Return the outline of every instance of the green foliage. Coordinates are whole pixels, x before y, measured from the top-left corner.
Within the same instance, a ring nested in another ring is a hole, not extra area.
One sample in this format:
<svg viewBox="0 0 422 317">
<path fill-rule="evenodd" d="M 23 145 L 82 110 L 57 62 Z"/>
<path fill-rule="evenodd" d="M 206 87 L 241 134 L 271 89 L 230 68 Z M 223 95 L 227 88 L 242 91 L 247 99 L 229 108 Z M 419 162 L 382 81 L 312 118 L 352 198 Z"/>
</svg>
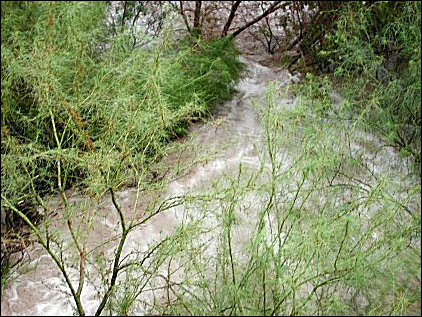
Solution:
<svg viewBox="0 0 422 317">
<path fill-rule="evenodd" d="M 54 150 L 57 146 L 52 129 L 52 117 L 57 128 L 60 140 L 60 147 L 67 151 L 60 154 L 69 165 L 69 177 L 83 176 L 86 180 L 92 176 L 87 167 L 80 159 L 102 161 L 101 165 L 113 165 L 117 157 L 126 151 L 140 162 L 154 156 L 169 139 L 182 133 L 187 123 L 200 117 L 213 102 L 228 98 L 233 91 L 233 85 L 239 77 L 241 65 L 236 59 L 237 52 L 226 39 L 206 43 L 200 40 L 191 47 L 185 44 L 174 54 L 173 44 L 165 37 L 162 44 L 166 47 L 152 50 L 131 50 L 129 37 L 123 34 L 107 41 L 102 37 L 105 27 L 103 23 L 105 5 L 87 2 L 67 3 L 5 3 L 2 7 L 2 63 L 2 154 L 2 178 L 2 191 L 18 200 L 26 177 L 19 164 L 30 165 L 28 171 L 39 182 L 45 182 L 53 160 L 58 157 Z M 100 53 L 100 44 L 111 46 L 106 52 Z"/>
<path fill-rule="evenodd" d="M 1 131 L 1 192 L 14 205 L 23 200 L 31 206 L 36 202 L 38 196 L 57 192 L 59 176 L 63 178 L 62 188 L 79 187 L 92 194 L 102 195 L 108 187 L 131 183 L 135 174 L 148 175 L 150 163 L 158 159 L 168 141 L 183 134 L 189 123 L 203 117 L 214 103 L 229 98 L 243 67 L 236 59 L 238 53 L 231 42 L 225 39 L 206 42 L 199 40 L 193 45 L 172 42 L 171 30 L 165 31 L 157 46 L 150 48 L 134 49 L 131 36 L 123 32 L 109 39 L 105 17 L 107 6 L 105 2 L 21 2 L 2 2 L 1 97 L 2 102 Z M 2 213 L 7 213 L 6 218 L 13 218 L 11 211 L 2 207 Z"/>
<path fill-rule="evenodd" d="M 420 245 L 420 216 L 418 182 L 410 174 L 391 168 L 393 157 L 386 158 L 382 155 L 391 155 L 377 141 L 362 133 L 355 119 L 347 121 L 341 119 L 348 115 L 346 107 L 331 112 L 333 105 L 323 98 L 317 98 L 316 90 L 300 99 L 293 108 L 287 109 L 284 104 L 286 96 L 277 92 L 277 85 L 271 85 L 267 97 L 267 106 L 258 105 L 265 141 L 255 145 L 260 153 L 261 166 L 253 167 L 241 163 L 224 174 L 206 194 L 200 194 L 185 205 L 187 215 L 200 215 L 183 223 L 170 239 L 170 258 L 181 265 L 174 272 L 182 272 L 167 277 L 171 292 L 165 303 L 152 306 L 151 314 L 195 315 L 413 315 L 420 300 Z M 328 83 L 320 86 L 329 92 Z"/>
<path fill-rule="evenodd" d="M 335 76 L 336 88 L 340 89 L 342 94 L 352 103 L 356 114 L 365 118 L 365 124 L 384 136 L 386 143 L 400 150 L 403 155 L 412 157 L 416 163 L 416 168 L 420 173 L 420 166 L 421 107 L 421 2 L 405 2 L 379 1 L 374 3 L 352 2 L 345 5 L 338 11 L 339 17 L 336 23 L 336 30 L 325 36 L 324 45 L 320 51 L 321 61 L 331 67 Z"/>
<path fill-rule="evenodd" d="M 1 266 L 1 298 L 3 298 L 3 294 L 4 288 L 9 277 L 10 271 L 9 263 L 5 261 Z M 2 261 L 3 263 L 3 260 Z"/>
<path fill-rule="evenodd" d="M 415 139 L 404 139 L 401 149 L 417 158 L 414 140 L 420 139 L 420 109 L 420 58 L 420 24 L 420 4 L 376 2 L 370 6 L 359 3 L 347 4 L 340 18 L 337 29 L 327 40 L 333 46 L 326 51 L 343 85 L 344 103 L 333 103 L 331 93 L 334 82 L 307 74 L 307 85 L 300 86 L 301 101 L 290 110 L 278 101 L 283 99 L 272 84 L 267 96 L 268 105 L 260 110 L 265 141 L 256 145 L 261 161 L 259 168 L 247 168 L 241 164 L 214 184 L 214 190 L 200 195 L 177 197 L 177 204 L 169 200 L 164 210 L 184 203 L 186 220 L 156 248 L 150 246 L 146 256 L 135 260 L 116 285 L 109 285 L 106 277 L 100 288 L 110 286 L 105 302 L 111 313 L 129 314 L 152 275 L 162 279 L 161 267 L 168 264 L 165 288 L 168 302 L 163 304 L 154 298 L 151 309 L 152 314 L 231 315 L 290 315 L 409 314 L 414 303 L 420 300 L 420 288 L 408 286 L 420 277 L 420 248 L 416 245 L 420 238 L 420 185 L 404 170 L 395 171 L 393 159 L 375 136 L 370 137 L 363 132 L 369 127 L 394 143 L 405 135 Z M 206 115 L 212 104 L 229 99 L 243 67 L 236 59 L 238 53 L 229 39 L 206 41 L 198 37 L 188 38 L 182 43 L 173 43 L 171 30 L 165 31 L 159 45 L 148 49 L 134 49 L 130 35 L 123 33 L 108 39 L 104 19 L 106 5 L 93 2 L 2 2 L 2 196 L 20 209 L 19 201 L 35 204 L 39 196 L 78 186 L 95 195 L 145 177 L 170 140 L 184 133 L 189 123 Z M 130 229 L 124 227 L 122 211 L 116 205 L 122 224 L 122 247 Z M 388 69 L 387 64 L 397 53 L 400 59 Z M 181 266 L 170 273 L 172 260 Z M 2 287 L 7 272 L 2 266 Z M 376 160 L 388 158 L 386 165 Z M 2 206 L 2 213 L 12 214 Z"/>
</svg>

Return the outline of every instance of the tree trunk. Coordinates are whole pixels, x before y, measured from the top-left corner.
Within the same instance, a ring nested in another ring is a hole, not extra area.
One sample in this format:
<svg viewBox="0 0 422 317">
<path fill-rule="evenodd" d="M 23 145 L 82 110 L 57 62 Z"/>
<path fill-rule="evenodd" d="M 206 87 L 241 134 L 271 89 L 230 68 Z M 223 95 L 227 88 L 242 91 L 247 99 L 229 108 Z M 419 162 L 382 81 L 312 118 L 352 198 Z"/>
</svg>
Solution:
<svg viewBox="0 0 422 317">
<path fill-rule="evenodd" d="M 125 23 L 123 22 L 125 22 L 125 18 L 127 7 L 127 1 L 124 1 L 124 8 L 121 22 L 121 26 L 123 27 Z"/>
<path fill-rule="evenodd" d="M 225 37 L 227 34 L 234 17 L 237 9 L 241 2 L 242 1 L 236 1 L 232 6 L 230 14 L 226 23 L 224 26 L 221 36 L 221 37 Z"/>
<path fill-rule="evenodd" d="M 183 1 L 179 1 L 180 9 L 180 11 L 179 11 L 183 19 L 185 24 L 188 31 L 189 32 L 191 32 L 191 29 L 188 22 L 186 15 L 184 11 L 183 5 Z"/>
<path fill-rule="evenodd" d="M 195 1 L 194 21 L 193 29 L 201 27 L 200 26 L 200 19 L 201 9 L 202 1 Z"/>
</svg>

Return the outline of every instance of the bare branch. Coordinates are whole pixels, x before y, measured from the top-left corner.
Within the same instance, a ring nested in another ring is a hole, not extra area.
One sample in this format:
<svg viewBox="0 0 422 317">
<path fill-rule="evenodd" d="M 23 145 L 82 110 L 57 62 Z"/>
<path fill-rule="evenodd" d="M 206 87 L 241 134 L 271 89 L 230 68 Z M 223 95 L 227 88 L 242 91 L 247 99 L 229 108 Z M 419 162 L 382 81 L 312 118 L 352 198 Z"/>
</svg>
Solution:
<svg viewBox="0 0 422 317">
<path fill-rule="evenodd" d="M 241 1 L 236 1 L 232 6 L 231 11 L 227 20 L 226 24 L 225 24 L 222 32 L 221 37 L 225 37 L 227 34 L 232 22 L 238 7 L 240 5 Z"/>
<path fill-rule="evenodd" d="M 251 26 L 255 24 L 270 14 L 279 9 L 282 8 L 286 7 L 291 2 L 287 2 L 280 6 L 277 6 L 283 1 L 275 1 L 264 13 L 257 17 L 253 20 L 247 23 L 243 26 L 238 29 L 230 36 L 235 37 L 245 30 Z"/>
<path fill-rule="evenodd" d="M 179 1 L 180 7 L 180 11 L 179 11 L 182 17 L 187 28 L 188 32 L 191 32 L 191 29 L 188 22 L 183 6 L 183 1 Z"/>
</svg>

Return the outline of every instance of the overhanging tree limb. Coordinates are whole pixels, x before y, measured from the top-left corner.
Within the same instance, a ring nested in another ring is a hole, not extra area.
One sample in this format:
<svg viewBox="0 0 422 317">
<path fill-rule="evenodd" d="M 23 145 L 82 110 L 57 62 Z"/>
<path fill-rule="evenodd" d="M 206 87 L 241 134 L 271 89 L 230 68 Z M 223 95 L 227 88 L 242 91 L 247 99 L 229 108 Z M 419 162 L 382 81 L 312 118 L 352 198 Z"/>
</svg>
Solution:
<svg viewBox="0 0 422 317">
<path fill-rule="evenodd" d="M 225 25 L 224 26 L 221 36 L 221 37 L 225 37 L 227 34 L 234 17 L 238 7 L 240 5 L 241 1 L 236 1 L 232 6 L 231 11 L 229 15 L 228 19 Z"/>
<path fill-rule="evenodd" d="M 282 5 L 278 5 L 283 1 L 275 1 L 267 10 L 253 20 L 247 23 L 243 26 L 238 29 L 230 36 L 235 37 L 248 28 L 261 20 L 278 9 L 286 7 L 291 2 L 286 2 Z"/>
</svg>

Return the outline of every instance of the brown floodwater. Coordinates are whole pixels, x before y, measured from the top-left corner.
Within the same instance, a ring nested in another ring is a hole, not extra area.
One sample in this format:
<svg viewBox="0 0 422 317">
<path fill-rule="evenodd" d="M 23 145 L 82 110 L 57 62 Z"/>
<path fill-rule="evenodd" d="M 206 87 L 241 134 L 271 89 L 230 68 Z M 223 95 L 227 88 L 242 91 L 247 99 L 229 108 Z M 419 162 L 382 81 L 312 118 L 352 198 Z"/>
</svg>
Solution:
<svg viewBox="0 0 422 317">
<path fill-rule="evenodd" d="M 231 101 L 219 106 L 212 119 L 204 123 L 198 123 L 191 127 L 188 137 L 195 151 L 189 150 L 180 155 L 174 153 L 164 160 L 170 171 L 180 165 L 180 160 L 193 162 L 196 157 L 202 157 L 201 162 L 188 167 L 178 176 L 168 181 L 165 189 L 151 195 L 155 194 L 163 199 L 201 190 L 206 193 L 214 180 L 225 174 L 230 174 L 237 169 L 237 165 L 241 163 L 253 168 L 259 168 L 261 164 L 259 146 L 262 135 L 262 128 L 257 117 L 256 104 L 264 103 L 267 86 L 270 81 L 278 81 L 285 86 L 292 78 L 288 71 L 275 67 L 269 68 L 253 60 L 253 56 L 242 56 L 241 60 L 247 64 L 247 75 L 236 87 L 238 91 Z M 50 258 L 42 249 L 40 245 L 34 245 L 28 248 L 25 263 L 12 277 L 5 289 L 1 304 L 1 315 L 71 315 L 75 312 L 73 300 L 58 269 Z M 71 206 L 79 206 L 82 213 L 89 213 L 95 210 L 95 227 L 89 232 L 88 248 L 94 248 L 102 242 L 117 236 L 120 229 L 117 214 L 109 197 L 99 202 L 92 201 L 80 194 L 69 192 Z M 129 234 L 123 254 L 128 255 L 134 250 L 146 250 L 150 244 L 173 232 L 176 227 L 184 220 L 185 212 L 183 207 L 177 206 L 157 215 L 146 224 L 136 229 Z M 94 314 L 99 302 L 97 291 L 100 281 L 94 270 L 87 264 L 86 269 L 88 278 L 85 282 L 81 297 L 86 314 Z M 136 188 L 129 188 L 115 193 L 127 217 L 142 214 L 146 204 L 145 193 L 141 193 L 143 203 L 137 203 L 135 210 L 131 209 L 135 206 Z M 100 248 L 102 253 L 106 258 L 112 258 L 116 245 L 116 238 Z M 56 229 L 63 235 L 65 241 L 70 241 L 65 225 L 56 225 Z M 238 230 L 235 240 L 243 241 L 247 239 L 247 230 Z M 77 268 L 69 268 L 71 279 L 76 284 L 78 273 Z M 59 198 L 54 196 L 49 204 L 59 209 Z M 134 314 L 145 314 L 141 306 Z M 209 245 L 209 253 L 214 249 Z M 148 300 L 147 293 L 144 299 Z"/>
<path fill-rule="evenodd" d="M 174 148 L 158 165 L 165 179 L 163 187 L 140 192 L 132 187 L 116 192 L 117 199 L 128 220 L 142 217 L 151 202 L 157 202 L 192 194 L 206 195 L 215 189 L 215 184 L 236 177 L 240 165 L 249 171 L 260 170 L 263 178 L 270 176 L 271 165 L 266 153 L 266 140 L 259 112 L 266 107 L 266 94 L 269 83 L 275 81 L 281 90 L 290 83 L 298 80 L 298 75 L 294 76 L 284 69 L 269 61 L 258 61 L 259 56 L 244 55 L 239 58 L 248 65 L 244 79 L 236 86 L 237 92 L 230 101 L 219 106 L 208 121 L 192 125 L 187 136 L 173 144 Z M 51 259 L 38 244 L 28 248 L 25 263 L 12 276 L 5 289 L 1 304 L 1 315 L 71 315 L 75 313 L 75 304 L 60 272 Z M 206 224 L 203 228 L 204 233 L 197 236 L 197 245 L 205 245 L 202 256 L 210 260 L 218 251 L 219 236 L 221 221 L 217 211 L 222 208 L 217 201 L 210 201 L 206 207 L 202 207 L 183 203 L 158 214 L 143 225 L 136 228 L 129 234 L 122 255 L 127 260 L 136 258 L 136 254 L 149 250 L 154 244 L 175 233 L 180 226 L 192 223 L 199 219 Z M 80 218 L 91 217 L 93 223 L 88 227 L 84 225 L 82 233 L 89 233 L 86 250 L 92 250 L 92 257 L 112 260 L 120 230 L 119 217 L 108 196 L 98 201 L 76 192 L 68 191 L 72 208 L 80 213 Z M 391 148 L 382 147 L 376 137 L 367 132 L 356 130 L 354 141 L 350 145 L 351 153 L 361 151 L 368 159 L 368 166 L 375 175 L 390 175 L 397 180 L 397 187 L 416 182 L 402 177 L 407 174 L 406 165 Z M 144 271 L 139 276 L 139 284 L 147 285 L 130 311 L 131 315 L 143 315 L 151 313 L 151 306 L 167 298 L 164 287 L 171 266 L 173 283 L 182 282 L 186 277 L 183 271 L 177 269 L 183 261 L 182 256 L 170 262 L 164 262 L 154 268 L 153 278 L 146 281 Z M 233 253 L 240 262 L 244 255 L 240 250 L 250 240 L 256 221 L 251 214 L 266 204 L 266 196 L 252 190 L 242 197 L 239 220 L 232 230 Z M 86 315 L 94 314 L 100 301 L 98 294 L 103 294 L 99 264 L 88 262 L 86 266 L 86 278 L 81 296 Z M 64 245 L 71 245 L 71 240 L 63 221 L 57 216 L 53 227 L 63 237 Z M 288 166 L 291 162 L 289 150 L 281 149 L 277 155 L 277 160 Z M 276 104 L 288 108 L 295 107 L 297 101 L 286 96 Z M 62 209 L 59 197 L 52 197 L 49 202 L 52 209 Z M 78 280 L 78 266 L 69 268 L 70 276 L 75 285 Z M 68 251 L 68 263 L 77 263 Z M 382 148 L 373 155 L 369 147 Z M 118 280 L 123 283 L 126 274 L 122 274 Z M 339 102 L 340 96 L 333 94 L 333 99 Z M 137 276 L 132 270 L 131 279 Z M 108 310 L 104 310 L 102 314 L 108 314 Z"/>
</svg>

